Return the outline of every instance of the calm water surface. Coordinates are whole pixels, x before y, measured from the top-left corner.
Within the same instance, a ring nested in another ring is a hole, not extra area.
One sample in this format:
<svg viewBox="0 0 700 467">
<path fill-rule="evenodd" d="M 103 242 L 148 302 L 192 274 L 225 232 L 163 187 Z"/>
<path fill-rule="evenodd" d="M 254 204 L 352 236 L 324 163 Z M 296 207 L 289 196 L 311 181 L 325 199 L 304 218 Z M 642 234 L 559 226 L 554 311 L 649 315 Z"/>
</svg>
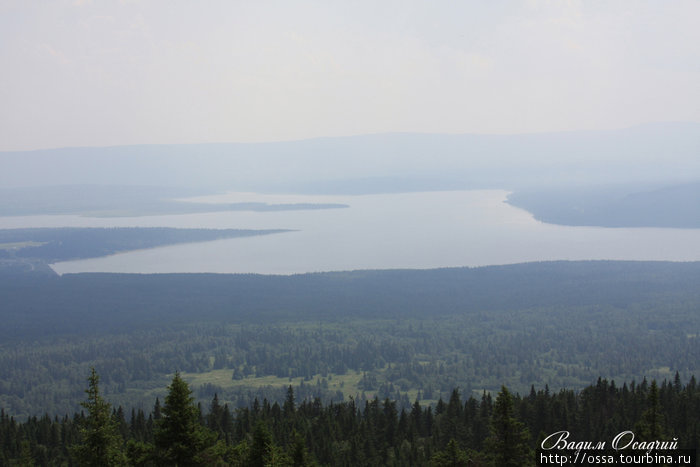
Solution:
<svg viewBox="0 0 700 467">
<path fill-rule="evenodd" d="M 104 227 L 115 226 L 155 226 L 191 228 L 294 229 L 293 232 L 156 248 L 92 259 L 58 263 L 52 266 L 59 273 L 92 272 L 132 272 L 137 273 L 196 272 L 286 274 L 338 270 L 475 266 L 549 260 L 581 260 L 590 259 L 700 261 L 700 229 L 619 228 L 573 227 L 545 224 L 535 220 L 529 213 L 504 203 L 508 192 L 496 190 L 481 190 L 348 196 L 297 196 L 238 193 L 196 199 L 204 202 L 341 203 L 351 207 L 342 209 L 264 212 L 237 212 L 119 218 L 91 218 L 75 216 L 41 216 L 0 218 L 1 228 L 80 226 Z"/>
</svg>

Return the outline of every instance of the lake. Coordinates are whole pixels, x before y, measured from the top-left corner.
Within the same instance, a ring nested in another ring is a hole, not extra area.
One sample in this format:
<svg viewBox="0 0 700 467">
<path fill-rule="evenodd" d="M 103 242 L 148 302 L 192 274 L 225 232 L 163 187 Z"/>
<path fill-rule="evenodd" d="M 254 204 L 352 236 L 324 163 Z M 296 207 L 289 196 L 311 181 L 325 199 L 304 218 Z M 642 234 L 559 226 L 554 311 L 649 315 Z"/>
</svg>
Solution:
<svg viewBox="0 0 700 467">
<path fill-rule="evenodd" d="M 75 216 L 33 216 L 0 218 L 1 228 L 38 227 L 127 227 L 131 226 L 150 227 L 269 229 L 293 229 L 293 232 L 164 247 L 118 254 L 107 257 L 58 263 L 52 266 L 59 274 L 83 272 L 113 272 L 146 273 L 193 272 L 282 274 L 363 269 L 428 268 L 490 265 L 553 260 L 649 260 L 700 261 L 700 229 L 626 228 L 574 227 L 547 224 L 537 221 L 526 211 L 511 206 L 505 202 L 508 192 L 500 190 L 478 190 L 341 196 L 268 195 L 249 193 L 236 193 L 192 199 L 202 202 L 331 203 L 347 204 L 349 208 L 298 211 L 234 212 L 119 218 L 94 218 Z"/>
</svg>

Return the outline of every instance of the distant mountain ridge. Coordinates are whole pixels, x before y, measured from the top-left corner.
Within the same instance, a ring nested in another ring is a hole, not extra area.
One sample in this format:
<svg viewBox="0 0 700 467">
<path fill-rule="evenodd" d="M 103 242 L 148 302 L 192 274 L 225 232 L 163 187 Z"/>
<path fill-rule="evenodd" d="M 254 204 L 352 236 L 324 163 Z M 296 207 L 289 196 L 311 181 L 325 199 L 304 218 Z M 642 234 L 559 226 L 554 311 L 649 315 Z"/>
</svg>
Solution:
<svg viewBox="0 0 700 467">
<path fill-rule="evenodd" d="M 444 183 L 453 188 L 516 188 L 549 185 L 665 181 L 692 181 L 700 178 L 700 123 L 668 123 L 644 125 L 620 130 L 511 135 L 492 135 L 380 134 L 269 143 L 228 143 L 69 148 L 16 152 L 0 152 L 0 187 L 90 184 L 201 187 L 213 189 L 277 191 L 302 191 L 325 186 L 325 191 L 332 191 L 333 184 L 351 180 L 383 180 L 387 183 L 396 182 L 403 191 L 427 186 L 438 190 Z"/>
<path fill-rule="evenodd" d="M 199 206 L 165 200 L 225 191 L 248 191 L 265 193 L 354 194 L 480 189 L 504 189 L 514 192 L 508 202 L 531 212 L 539 220 L 556 224 L 616 227 L 700 227 L 700 123 L 669 123 L 643 125 L 621 130 L 509 135 L 378 134 L 268 143 L 228 143 L 68 148 L 19 152 L 0 152 L 0 215 L 53 214 L 128 215 L 173 213 L 213 211 L 213 205 Z M 217 206 L 217 210 L 250 209 L 255 206 Z M 341 206 L 308 205 L 294 208 L 325 208 Z M 77 199 L 73 192 L 84 191 Z"/>
</svg>

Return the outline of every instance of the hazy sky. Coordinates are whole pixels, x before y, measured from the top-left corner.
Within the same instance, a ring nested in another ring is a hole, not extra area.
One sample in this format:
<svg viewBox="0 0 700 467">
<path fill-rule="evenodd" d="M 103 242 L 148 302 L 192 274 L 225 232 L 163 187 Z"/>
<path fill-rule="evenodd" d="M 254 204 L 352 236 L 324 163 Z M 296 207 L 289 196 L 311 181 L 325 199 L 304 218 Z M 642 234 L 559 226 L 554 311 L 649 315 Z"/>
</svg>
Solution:
<svg viewBox="0 0 700 467">
<path fill-rule="evenodd" d="M 0 0 L 0 150 L 79 146 L 161 143 L 271 141 L 382 132 L 505 133 L 618 128 L 654 121 L 700 121 L 700 1 L 418 1 L 410 0 L 390 1 L 172 1 L 50 1 Z"/>
</svg>

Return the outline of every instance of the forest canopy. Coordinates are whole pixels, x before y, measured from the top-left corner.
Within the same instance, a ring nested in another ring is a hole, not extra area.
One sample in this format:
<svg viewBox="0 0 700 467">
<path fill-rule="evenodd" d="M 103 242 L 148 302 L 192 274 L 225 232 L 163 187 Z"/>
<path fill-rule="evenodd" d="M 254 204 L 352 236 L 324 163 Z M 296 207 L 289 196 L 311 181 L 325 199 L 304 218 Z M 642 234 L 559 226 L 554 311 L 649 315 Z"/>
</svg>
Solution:
<svg viewBox="0 0 700 467">
<path fill-rule="evenodd" d="M 0 355 L 0 406 L 9 414 L 24 418 L 45 413 L 69 413 L 78 409 L 85 375 L 94 366 L 102 377 L 103 389 L 115 403 L 128 407 L 142 406 L 161 393 L 171 373 L 180 371 L 200 402 L 216 394 L 233 407 L 245 407 L 256 397 L 281 402 L 289 385 L 302 397 L 319 397 L 324 403 L 346 401 L 351 396 L 358 400 L 389 397 L 403 408 L 416 399 L 431 404 L 458 386 L 464 394 L 497 393 L 503 384 L 521 394 L 531 386 L 574 389 L 586 387 L 600 377 L 622 381 L 671 378 L 677 371 L 685 381 L 699 372 L 700 294 L 700 263 L 558 262 L 494 267 L 409 271 L 366 271 L 288 276 L 190 274 L 154 275 L 84 274 L 61 276 L 7 275 L 0 283 L 2 321 Z"/>
</svg>

